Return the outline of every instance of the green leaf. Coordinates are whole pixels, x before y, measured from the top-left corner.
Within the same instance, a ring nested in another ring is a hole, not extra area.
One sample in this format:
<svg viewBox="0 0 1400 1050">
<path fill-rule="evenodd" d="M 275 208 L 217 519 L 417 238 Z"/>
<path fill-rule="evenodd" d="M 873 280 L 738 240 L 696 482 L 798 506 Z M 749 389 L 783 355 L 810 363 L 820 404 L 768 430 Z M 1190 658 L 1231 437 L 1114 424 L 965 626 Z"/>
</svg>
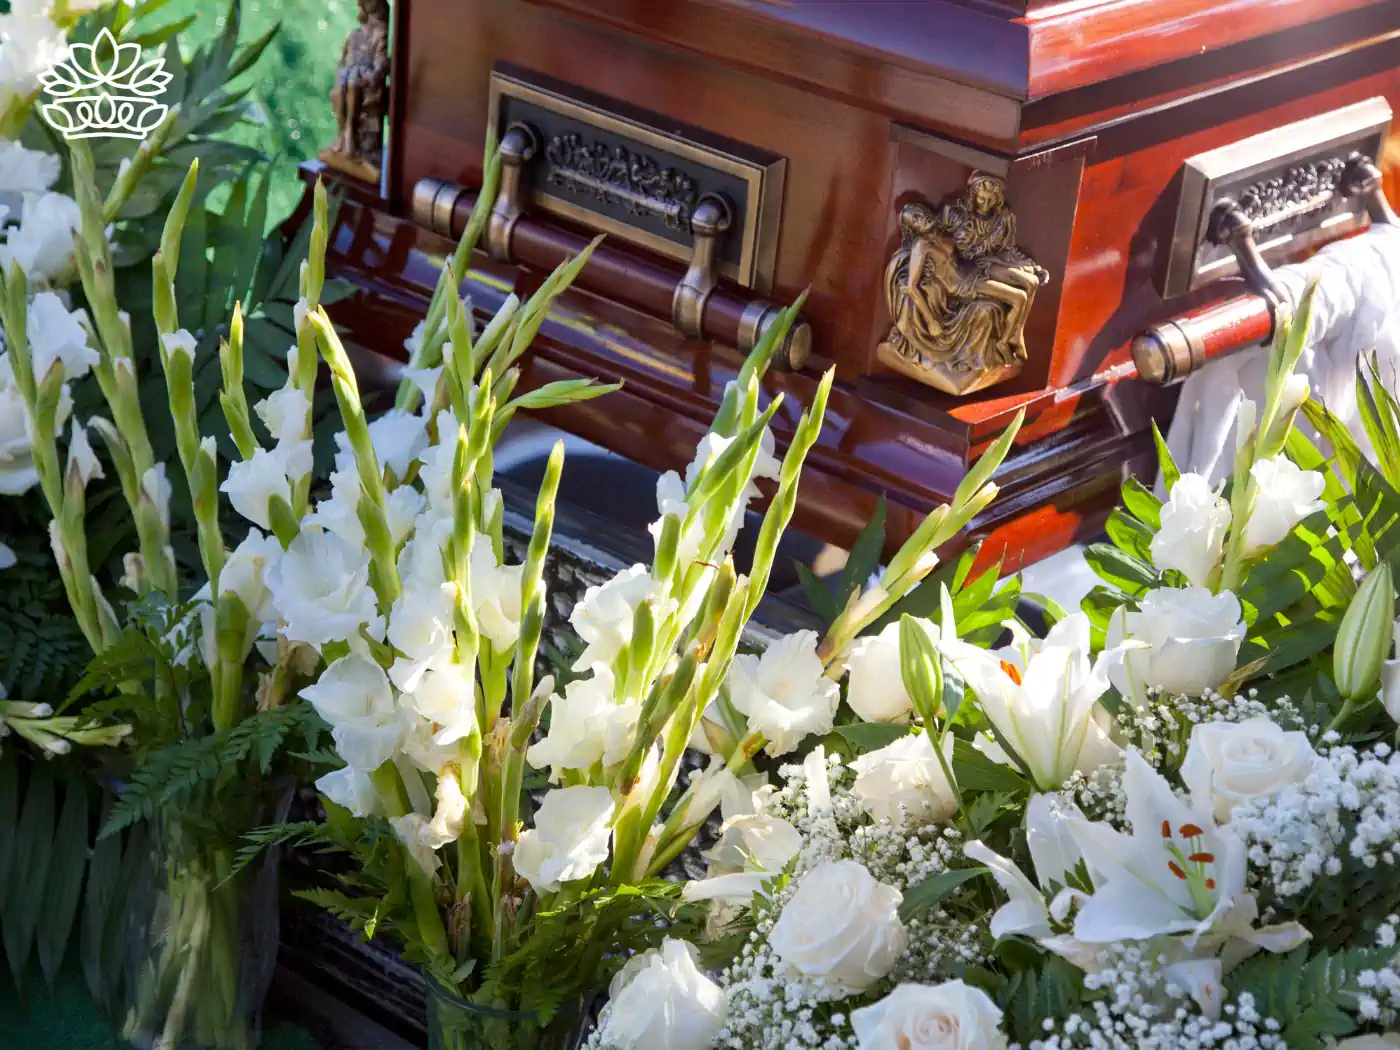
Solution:
<svg viewBox="0 0 1400 1050">
<path fill-rule="evenodd" d="M 19 770 L 14 748 L 7 748 L 0 756 L 0 901 L 9 900 L 9 881 L 15 855 L 17 820 L 19 809 Z"/>
<path fill-rule="evenodd" d="M 974 748 L 970 742 L 957 737 L 954 748 L 954 774 L 961 792 L 965 795 L 971 792 L 1003 792 L 1019 795 L 1027 794 L 1031 785 L 1011 767 L 992 760 Z"/>
<path fill-rule="evenodd" d="M 27 966 L 44 896 L 52 853 L 55 803 L 53 777 L 46 762 L 34 766 L 25 790 L 25 797 L 18 830 L 15 864 L 16 877 L 12 879 L 5 903 L 2 936 L 6 956 L 17 988 L 21 987 L 23 974 Z"/>
<path fill-rule="evenodd" d="M 1159 463 L 1159 468 L 1165 487 L 1169 493 L 1179 478 L 1181 473 L 1154 419 L 1152 425 L 1153 437 Z"/>
<path fill-rule="evenodd" d="M 1160 528 L 1160 513 L 1163 503 L 1137 479 L 1130 477 L 1123 485 L 1121 491 L 1124 507 L 1134 516 L 1154 531 Z"/>
<path fill-rule="evenodd" d="M 944 871 L 906 890 L 899 911 L 900 918 L 906 922 L 915 915 L 937 904 L 964 883 L 985 874 L 991 870 L 981 866 Z"/>
<path fill-rule="evenodd" d="M 1273 1018 L 1281 1024 L 1281 1039 L 1290 1050 L 1321 1050 L 1335 1038 L 1351 1034 L 1358 1026 L 1351 1015 L 1357 1008 L 1357 997 L 1361 990 L 1356 978 L 1361 971 L 1386 965 L 1390 954 L 1380 949 L 1356 949 L 1334 953 L 1319 951 L 1310 957 L 1307 945 L 1283 955 L 1260 953 L 1237 966 L 1224 979 L 1232 999 L 1248 991 L 1260 1016 Z"/>
<path fill-rule="evenodd" d="M 886 746 L 894 741 L 910 734 L 910 726 L 884 723 L 857 722 L 835 727 L 833 732 L 854 748 L 857 754 L 863 754 Z"/>
<path fill-rule="evenodd" d="M 1136 597 L 1157 586 L 1160 580 L 1152 565 L 1108 544 L 1098 543 L 1085 547 L 1084 556 L 1089 565 L 1103 579 L 1128 594 Z"/>
<path fill-rule="evenodd" d="M 1152 529 L 1120 508 L 1114 508 L 1105 524 L 1105 531 L 1111 540 L 1120 550 L 1147 565 L 1153 564 L 1150 546 L 1154 533 Z"/>
<path fill-rule="evenodd" d="M 52 857 L 37 934 L 36 944 L 40 968 L 51 990 L 58 970 L 64 959 L 77 910 L 86 867 L 89 828 L 87 787 L 79 777 L 72 777 L 67 781 L 64 804 L 54 836 Z"/>
<path fill-rule="evenodd" d="M 883 552 L 886 514 L 886 502 L 881 494 L 871 518 L 852 546 L 838 587 L 837 598 L 838 608 L 844 609 L 853 594 L 862 589 L 878 565 Z"/>
<path fill-rule="evenodd" d="M 116 919 L 112 905 L 118 898 L 118 885 L 121 873 L 122 841 L 119 836 L 100 840 L 93 846 L 86 891 L 83 896 L 79 949 L 81 965 L 89 992 L 95 1002 L 106 1005 L 113 993 L 114 975 L 105 970 L 102 949 L 104 927 Z"/>
<path fill-rule="evenodd" d="M 794 563 L 799 580 L 809 603 L 825 625 L 830 625 L 836 618 L 840 611 L 832 595 L 823 583 L 807 565 L 800 563 Z"/>
</svg>

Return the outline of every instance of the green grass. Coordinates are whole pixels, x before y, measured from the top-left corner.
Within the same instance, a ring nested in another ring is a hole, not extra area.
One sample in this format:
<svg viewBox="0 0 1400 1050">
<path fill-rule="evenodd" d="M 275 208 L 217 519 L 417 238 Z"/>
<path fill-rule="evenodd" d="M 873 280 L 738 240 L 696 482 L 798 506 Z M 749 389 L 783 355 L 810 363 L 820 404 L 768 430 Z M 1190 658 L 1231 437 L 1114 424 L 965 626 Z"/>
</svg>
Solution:
<svg viewBox="0 0 1400 1050">
<path fill-rule="evenodd" d="M 335 137 L 335 121 L 328 98 L 345 38 L 357 22 L 357 0 L 242 0 L 243 40 L 253 40 L 279 21 L 282 28 L 274 42 L 237 86 L 252 85 L 248 97 L 258 105 L 261 123 L 232 129 L 230 138 L 259 148 L 278 160 L 269 202 L 269 224 L 274 224 L 291 212 L 302 192 L 296 173 L 297 163 L 312 158 Z M 227 11 L 227 0 L 175 0 L 165 9 L 171 22 L 195 13 L 199 20 L 182 35 L 181 44 L 186 54 L 221 31 Z"/>
</svg>

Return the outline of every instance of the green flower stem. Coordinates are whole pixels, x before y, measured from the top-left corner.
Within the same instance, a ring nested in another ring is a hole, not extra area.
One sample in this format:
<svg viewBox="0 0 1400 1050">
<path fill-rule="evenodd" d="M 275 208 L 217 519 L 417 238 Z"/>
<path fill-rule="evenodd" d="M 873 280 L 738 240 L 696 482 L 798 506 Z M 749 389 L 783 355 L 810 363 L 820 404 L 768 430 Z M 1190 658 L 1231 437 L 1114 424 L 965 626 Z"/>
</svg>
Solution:
<svg viewBox="0 0 1400 1050">
<path fill-rule="evenodd" d="M 140 145 L 124 170 L 118 174 L 111 187 L 103 204 L 103 219 L 109 223 L 114 222 L 137 186 L 150 170 L 155 158 L 161 155 L 181 115 L 181 107 L 177 104 L 169 107 L 165 116 Z"/>
<path fill-rule="evenodd" d="M 220 359 L 222 387 L 219 397 L 222 410 L 232 438 L 241 458 L 246 461 L 254 456 L 259 446 L 251 426 L 251 418 L 243 384 L 243 356 L 244 322 L 240 303 L 235 303 L 228 338 L 220 341 Z"/>
<path fill-rule="evenodd" d="M 447 300 L 459 298 L 460 279 L 468 272 L 472 255 L 487 222 L 499 188 L 501 163 L 493 132 L 488 129 L 484 152 L 482 183 L 465 229 L 450 260 L 442 269 L 425 317 L 423 343 L 409 365 L 411 369 L 433 368 L 442 363 L 441 353 L 445 335 L 442 328 L 448 305 Z M 405 378 L 400 383 L 396 396 L 396 407 L 410 412 L 417 408 L 421 394 L 410 379 Z"/>
</svg>

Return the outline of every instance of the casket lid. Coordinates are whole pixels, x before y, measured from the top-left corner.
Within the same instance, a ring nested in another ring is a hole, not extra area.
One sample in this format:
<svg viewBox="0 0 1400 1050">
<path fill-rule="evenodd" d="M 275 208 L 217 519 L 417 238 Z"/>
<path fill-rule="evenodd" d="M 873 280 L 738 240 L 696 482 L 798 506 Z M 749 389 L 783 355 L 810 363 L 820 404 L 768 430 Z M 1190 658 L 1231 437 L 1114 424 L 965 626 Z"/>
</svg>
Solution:
<svg viewBox="0 0 1400 1050">
<path fill-rule="evenodd" d="M 1393 29 L 1400 29 L 1400 5 L 1391 0 L 667 0 L 536 0 L 721 62 L 771 73 L 843 95 L 887 95 L 891 104 L 900 105 L 900 79 L 936 78 L 1021 102 L 1033 101 L 1256 39 L 1299 29 L 1369 7 Z"/>
</svg>

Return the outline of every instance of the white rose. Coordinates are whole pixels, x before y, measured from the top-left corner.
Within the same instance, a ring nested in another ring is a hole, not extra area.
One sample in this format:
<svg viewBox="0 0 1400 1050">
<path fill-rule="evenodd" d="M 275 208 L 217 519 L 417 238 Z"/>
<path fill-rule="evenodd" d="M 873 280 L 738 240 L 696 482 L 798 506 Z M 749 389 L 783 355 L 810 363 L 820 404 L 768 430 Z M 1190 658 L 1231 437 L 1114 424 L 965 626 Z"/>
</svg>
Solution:
<svg viewBox="0 0 1400 1050">
<path fill-rule="evenodd" d="M 1002 1012 L 984 992 L 959 980 L 952 980 L 936 986 L 903 983 L 884 998 L 870 1006 L 851 1011 L 851 1023 L 858 1041 L 857 1050 L 1005 1050 L 1007 1041 L 1000 1028 Z"/>
<path fill-rule="evenodd" d="M 61 362 L 66 379 L 75 380 L 85 376 L 100 360 L 100 354 L 88 345 L 88 332 L 78 320 L 84 316 L 82 311 L 69 311 L 56 293 L 42 292 L 33 297 L 28 307 L 27 326 L 35 383 L 42 383 L 56 362 Z"/>
<path fill-rule="evenodd" d="M 403 725 L 388 678 L 374 660 L 353 653 L 330 664 L 316 682 L 303 688 L 299 695 L 308 701 L 330 726 L 337 751 L 349 766 L 366 773 L 372 772 L 389 759 L 398 746 L 403 734 Z"/>
<path fill-rule="evenodd" d="M 73 260 L 74 240 L 81 228 L 81 215 L 77 203 L 71 198 L 59 193 L 47 192 L 40 194 L 25 194 L 20 225 L 9 229 L 5 245 L 0 247 L 0 263 L 7 269 L 16 261 L 32 282 L 54 280 L 64 273 Z M 36 364 L 36 378 L 42 375 Z"/>
<path fill-rule="evenodd" d="M 386 639 L 399 654 L 389 670 L 389 678 L 404 692 L 414 692 L 426 671 L 446 666 L 453 661 L 455 653 L 452 600 L 443 586 L 426 590 L 406 590 L 393 603 L 390 610 Z"/>
<path fill-rule="evenodd" d="M 623 761 L 631 747 L 641 709 L 638 701 L 628 698 L 618 701 L 615 696 L 616 682 L 607 667 L 599 665 L 590 677 L 569 682 L 562 695 L 551 698 L 549 730 L 546 736 L 529 747 L 527 757 L 531 765 L 538 769 L 551 768 L 551 779 L 560 780 L 563 770 L 588 770 L 600 762 L 606 767 Z"/>
<path fill-rule="evenodd" d="M 728 681 L 731 702 L 735 709 L 746 716 L 750 732 L 762 732 L 768 739 L 767 750 L 770 755 L 779 756 L 794 750 L 807 735 L 828 733 L 831 729 L 840 699 L 839 685 L 825 675 L 822 663 L 816 652 L 818 639 L 815 631 L 800 631 L 777 640 L 761 656 L 739 655 L 733 659 Z"/>
<path fill-rule="evenodd" d="M 414 690 L 405 698 L 413 710 L 436 727 L 434 743 L 440 746 L 452 745 L 463 737 L 468 736 L 476 726 L 476 708 L 472 681 L 460 665 L 450 664 L 428 671 L 416 682 Z"/>
<path fill-rule="evenodd" d="M 535 826 L 521 833 L 514 853 L 516 872 L 526 878 L 538 893 L 555 892 L 562 883 L 588 878 L 608 856 L 612 820 L 615 808 L 610 790 L 602 787 L 573 786 L 549 790 L 535 816 Z"/>
<path fill-rule="evenodd" d="M 1206 586 L 1211 574 L 1219 564 L 1231 519 L 1230 505 L 1212 489 L 1207 479 L 1195 472 L 1181 475 L 1172 488 L 1170 498 L 1161 510 L 1160 528 L 1151 541 L 1150 552 L 1157 569 L 1174 569 L 1183 573 L 1193 586 Z"/>
<path fill-rule="evenodd" d="M 255 404 L 254 410 L 267 428 L 272 438 L 278 443 L 301 440 L 311 406 L 307 395 L 289 380 L 286 385 Z"/>
<path fill-rule="evenodd" d="M 866 753 L 849 764 L 857 775 L 852 791 L 867 813 L 876 820 L 896 822 L 904 812 L 910 819 L 934 822 L 946 820 L 957 810 L 957 799 L 935 754 L 932 740 L 926 732 L 901 737 L 885 747 Z M 945 760 L 951 767 L 953 740 L 950 734 L 943 747 Z"/>
<path fill-rule="evenodd" d="M 575 605 L 570 615 L 570 622 L 587 646 L 574 665 L 574 670 L 584 670 L 597 665 L 611 665 L 619 653 L 630 641 L 636 608 L 645 600 L 657 594 L 658 589 L 645 565 L 636 564 L 614 576 L 603 584 L 587 588 L 582 600 Z"/>
<path fill-rule="evenodd" d="M 1141 597 L 1138 611 L 1118 610 L 1110 621 L 1108 643 L 1111 648 L 1128 638 L 1145 644 L 1145 648 L 1123 650 L 1109 669 L 1109 678 L 1124 696 L 1141 701 L 1147 687 L 1155 687 L 1169 695 L 1199 696 L 1207 689 L 1220 684 L 1234 669 L 1245 632 L 1240 603 L 1233 593 L 1224 590 L 1218 596 L 1203 588 L 1193 587 L 1184 589 L 1158 588 Z"/>
<path fill-rule="evenodd" d="M 511 650 L 519 636 L 521 620 L 521 590 L 524 565 L 502 565 L 497 560 L 490 536 L 478 532 L 474 540 L 469 559 L 469 581 L 471 600 L 480 631 L 498 652 Z"/>
<path fill-rule="evenodd" d="M 839 860 L 821 864 L 803 877 L 796 891 L 784 907 L 770 935 L 770 945 L 782 961 L 807 977 L 825 979 L 834 998 L 868 989 L 889 973 L 907 948 L 906 934 L 897 912 L 903 896 L 896 887 L 879 882 L 856 860 Z"/>
<path fill-rule="evenodd" d="M 724 1024 L 728 1004 L 723 989 L 703 974 L 697 965 L 698 953 L 692 944 L 668 937 L 659 949 L 631 958 L 610 984 L 610 1002 L 603 1017 L 598 1043 L 613 1050 L 708 1050 Z"/>
<path fill-rule="evenodd" d="M 324 775 L 315 782 L 316 789 L 330 801 L 350 811 L 353 816 L 363 819 L 376 815 L 379 805 L 379 796 L 368 773 L 348 766 Z"/>
<path fill-rule="evenodd" d="M 28 149 L 17 142 L 0 139 L 0 192 L 17 193 L 41 193 L 51 188 L 61 174 L 61 158 L 56 154 Z"/>
<path fill-rule="evenodd" d="M 1212 812 L 1222 824 L 1228 820 L 1235 805 L 1244 800 L 1272 797 L 1288 786 L 1306 779 L 1318 758 L 1304 732 L 1287 732 L 1266 717 L 1256 717 L 1237 724 L 1216 722 L 1198 724 L 1193 728 L 1186 756 L 1181 768 L 1181 776 L 1197 808 Z"/>
<path fill-rule="evenodd" d="M 1245 548 L 1248 555 L 1281 542 L 1300 521 L 1325 507 L 1325 502 L 1320 499 L 1326 482 L 1323 474 L 1316 471 L 1304 471 L 1285 456 L 1281 455 L 1255 463 L 1250 472 L 1257 489 L 1256 500 L 1245 529 Z"/>
<path fill-rule="evenodd" d="M 913 709 L 913 702 L 903 684 L 900 657 L 899 621 L 889 624 L 877 634 L 861 637 L 851 646 L 847 660 L 849 675 L 846 701 L 859 717 L 868 722 L 906 722 Z"/>
<path fill-rule="evenodd" d="M 373 636 L 382 631 L 382 621 L 378 621 L 375 595 L 368 585 L 369 565 L 367 551 L 352 548 L 332 533 L 303 529 L 265 574 L 267 585 L 272 594 L 274 606 L 284 624 L 280 632 L 290 640 L 304 642 L 317 648 L 329 642 L 358 640 L 361 625 L 369 625 Z"/>
</svg>

